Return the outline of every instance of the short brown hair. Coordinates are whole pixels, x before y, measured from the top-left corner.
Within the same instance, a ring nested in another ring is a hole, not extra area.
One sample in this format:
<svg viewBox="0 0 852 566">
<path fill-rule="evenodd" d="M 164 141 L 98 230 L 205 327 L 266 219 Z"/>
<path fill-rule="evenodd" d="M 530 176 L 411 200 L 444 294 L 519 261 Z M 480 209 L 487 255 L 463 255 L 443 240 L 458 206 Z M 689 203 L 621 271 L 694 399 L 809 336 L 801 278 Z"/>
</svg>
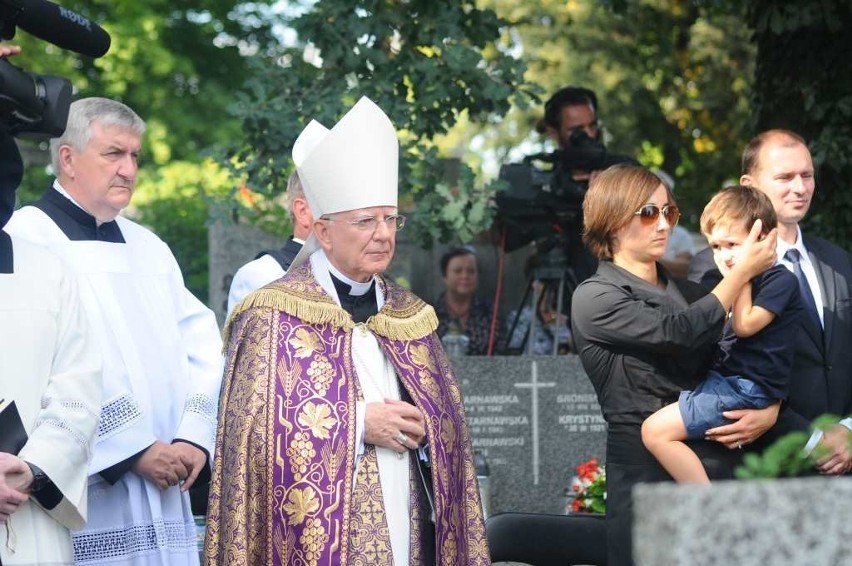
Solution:
<svg viewBox="0 0 852 566">
<path fill-rule="evenodd" d="M 633 165 L 615 165 L 597 174 L 591 183 L 583 203 L 584 224 L 583 240 L 593 255 L 601 259 L 611 259 L 616 249 L 616 232 L 630 222 L 634 214 L 661 185 L 666 189 L 669 204 L 676 205 L 672 193 L 660 179 L 646 168 Z"/>
<path fill-rule="evenodd" d="M 716 226 L 730 226 L 738 224 L 743 224 L 746 230 L 750 230 L 755 221 L 761 219 L 763 235 L 777 226 L 777 217 L 771 201 L 768 196 L 756 188 L 742 185 L 735 185 L 726 187 L 714 195 L 705 207 L 700 219 L 700 229 L 705 236 L 709 236 Z"/>
<path fill-rule="evenodd" d="M 741 174 L 746 175 L 754 174 L 758 170 L 759 164 L 759 157 L 760 151 L 765 144 L 771 140 L 777 138 L 785 141 L 784 145 L 788 146 L 803 145 L 807 147 L 805 140 L 796 133 L 789 130 L 781 129 L 772 129 L 760 133 L 753 137 L 748 143 L 742 154 L 741 170 Z"/>
</svg>

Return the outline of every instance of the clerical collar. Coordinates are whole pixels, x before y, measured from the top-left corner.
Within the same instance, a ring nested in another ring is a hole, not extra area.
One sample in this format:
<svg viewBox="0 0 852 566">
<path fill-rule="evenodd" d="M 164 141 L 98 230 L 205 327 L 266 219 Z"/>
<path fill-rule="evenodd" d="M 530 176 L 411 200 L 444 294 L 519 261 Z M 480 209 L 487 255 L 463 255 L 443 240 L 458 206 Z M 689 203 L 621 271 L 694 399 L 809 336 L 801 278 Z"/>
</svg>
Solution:
<svg viewBox="0 0 852 566">
<path fill-rule="evenodd" d="M 335 284 L 335 288 L 339 290 L 338 283 L 343 283 L 346 287 L 346 294 L 354 296 L 361 296 L 367 293 L 374 285 L 375 277 L 371 277 L 367 282 L 358 282 L 353 280 L 342 273 L 325 257 L 326 261 L 326 266 Z"/>
<path fill-rule="evenodd" d="M 85 211 L 56 181 L 52 188 L 48 190 L 34 206 L 50 217 L 68 238 L 73 241 L 101 241 L 115 243 L 126 243 L 116 220 L 99 224 L 94 216 Z"/>
<path fill-rule="evenodd" d="M 380 287 L 375 285 L 376 277 L 365 283 L 356 282 L 344 275 L 330 263 L 322 248 L 312 254 L 310 259 L 316 279 L 327 292 L 336 299 L 337 303 L 352 316 L 354 322 L 359 323 L 365 322 L 371 316 L 377 313 L 384 302 Z"/>
<path fill-rule="evenodd" d="M 337 289 L 344 288 L 347 294 L 353 296 L 363 296 L 373 289 L 375 285 L 375 281 L 373 277 L 368 281 L 363 283 L 354 281 L 346 276 L 341 274 L 332 268 L 330 269 L 330 273 Z"/>
</svg>

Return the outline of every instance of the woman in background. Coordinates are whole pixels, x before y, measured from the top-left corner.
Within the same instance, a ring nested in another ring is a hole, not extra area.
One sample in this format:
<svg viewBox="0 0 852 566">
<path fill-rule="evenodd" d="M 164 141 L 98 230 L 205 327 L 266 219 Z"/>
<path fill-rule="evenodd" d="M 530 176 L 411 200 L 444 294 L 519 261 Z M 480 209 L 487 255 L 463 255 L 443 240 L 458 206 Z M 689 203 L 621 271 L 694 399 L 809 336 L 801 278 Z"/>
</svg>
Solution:
<svg viewBox="0 0 852 566">
<path fill-rule="evenodd" d="M 468 341 L 466 353 L 470 355 L 487 355 L 492 315 L 492 306 L 476 295 L 478 284 L 478 266 L 474 248 L 470 246 L 460 246 L 451 249 L 440 258 L 440 267 L 445 289 L 439 296 L 434 305 L 439 322 L 437 333 L 443 339 L 447 334 L 467 336 Z"/>
</svg>

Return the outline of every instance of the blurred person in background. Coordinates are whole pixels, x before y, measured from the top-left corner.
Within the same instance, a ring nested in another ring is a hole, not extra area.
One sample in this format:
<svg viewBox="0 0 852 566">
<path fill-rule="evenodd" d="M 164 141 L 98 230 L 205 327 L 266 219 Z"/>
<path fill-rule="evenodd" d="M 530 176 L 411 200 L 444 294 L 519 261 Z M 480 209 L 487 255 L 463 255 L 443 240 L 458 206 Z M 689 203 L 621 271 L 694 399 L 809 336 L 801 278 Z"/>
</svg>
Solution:
<svg viewBox="0 0 852 566">
<path fill-rule="evenodd" d="M 437 334 L 443 339 L 448 335 L 459 335 L 467 338 L 466 355 L 487 355 L 493 310 L 489 303 L 477 295 L 479 273 L 475 249 L 471 246 L 458 246 L 447 251 L 440 259 L 440 267 L 445 289 L 438 297 L 434 304 L 439 323 Z M 499 338 L 495 335 L 495 345 Z"/>
</svg>

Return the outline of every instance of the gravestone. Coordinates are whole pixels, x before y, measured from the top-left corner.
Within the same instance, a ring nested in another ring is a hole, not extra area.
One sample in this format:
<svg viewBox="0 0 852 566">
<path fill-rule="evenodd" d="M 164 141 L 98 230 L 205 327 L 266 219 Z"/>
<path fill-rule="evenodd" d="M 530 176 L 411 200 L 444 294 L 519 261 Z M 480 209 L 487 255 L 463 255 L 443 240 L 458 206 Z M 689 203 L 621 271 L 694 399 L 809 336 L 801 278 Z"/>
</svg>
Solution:
<svg viewBox="0 0 852 566">
<path fill-rule="evenodd" d="M 224 324 L 227 312 L 227 304 L 228 294 L 233 276 L 240 267 L 253 259 L 261 250 L 280 248 L 287 239 L 272 235 L 246 223 L 233 223 L 230 218 L 220 215 L 211 217 L 208 233 L 209 249 L 209 287 L 210 307 L 216 315 L 220 326 Z"/>
<path fill-rule="evenodd" d="M 560 356 L 468 357 L 453 358 L 453 367 L 463 391 L 465 408 L 474 448 L 485 456 L 490 470 L 490 513 L 521 512 L 563 513 L 567 502 L 565 491 L 575 473 L 576 466 L 594 457 L 603 463 L 605 459 L 605 426 L 593 388 L 576 355 Z"/>
</svg>

